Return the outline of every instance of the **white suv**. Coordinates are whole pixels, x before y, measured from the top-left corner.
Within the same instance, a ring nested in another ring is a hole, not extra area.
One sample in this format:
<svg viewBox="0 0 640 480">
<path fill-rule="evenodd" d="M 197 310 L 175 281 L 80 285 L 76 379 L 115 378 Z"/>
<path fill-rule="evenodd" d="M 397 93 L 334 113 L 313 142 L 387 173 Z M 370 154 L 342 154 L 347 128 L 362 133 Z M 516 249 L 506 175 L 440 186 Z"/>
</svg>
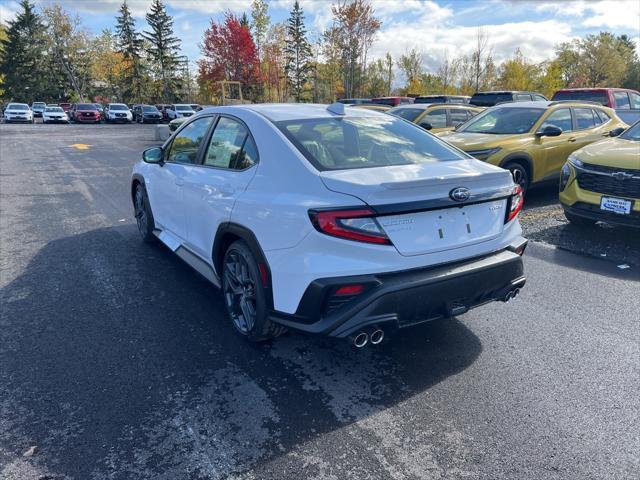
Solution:
<svg viewBox="0 0 640 480">
<path fill-rule="evenodd" d="M 185 118 L 190 117 L 196 113 L 191 106 L 187 104 L 174 104 L 169 106 L 168 106 L 166 110 L 167 114 L 167 120 L 173 120 L 179 118 Z"/>
<path fill-rule="evenodd" d="M 23 122 L 34 123 L 33 113 L 30 108 L 28 104 L 18 103 L 9 103 L 6 108 L 4 112 L 5 123 L 19 122 Z"/>
<path fill-rule="evenodd" d="M 525 283 L 521 256 L 526 245 L 517 217 L 524 198 L 508 171 L 476 160 L 407 121 L 377 112 L 341 105 L 264 104 L 209 108 L 186 121 L 162 147 L 149 148 L 133 169 L 131 192 L 138 228 L 145 242 L 158 239 L 223 291 L 227 312 L 237 330 L 252 341 L 274 338 L 287 328 L 351 339 L 357 347 L 381 342 L 386 332 L 428 320 L 456 315 L 492 300 L 510 300 Z"/>
<path fill-rule="evenodd" d="M 104 116 L 105 122 L 110 123 L 122 122 L 125 123 L 131 123 L 133 120 L 133 115 L 130 109 L 126 104 L 114 103 L 109 103 L 104 110 Z"/>
</svg>

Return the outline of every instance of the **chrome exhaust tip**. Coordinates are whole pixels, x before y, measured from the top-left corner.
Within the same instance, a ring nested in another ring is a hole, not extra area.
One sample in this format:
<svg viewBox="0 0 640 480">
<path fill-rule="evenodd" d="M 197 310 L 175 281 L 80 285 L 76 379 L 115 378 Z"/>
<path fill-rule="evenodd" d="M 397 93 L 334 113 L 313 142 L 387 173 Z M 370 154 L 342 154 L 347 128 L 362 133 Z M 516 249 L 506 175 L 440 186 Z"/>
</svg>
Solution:
<svg viewBox="0 0 640 480">
<path fill-rule="evenodd" d="M 507 292 L 503 299 L 503 300 L 505 303 L 510 301 L 513 297 L 513 291 L 508 291 L 510 292 Z"/>
<path fill-rule="evenodd" d="M 376 329 L 371 333 L 370 337 L 370 341 L 372 345 L 376 345 L 380 344 L 383 340 L 385 335 L 383 330 L 381 329 Z"/>
<path fill-rule="evenodd" d="M 520 288 L 516 288 L 513 292 L 512 298 L 515 298 L 520 292 Z"/>
<path fill-rule="evenodd" d="M 353 337 L 353 343 L 356 348 L 362 348 L 367 345 L 367 344 L 369 340 L 369 335 L 365 332 L 360 332 Z"/>
</svg>

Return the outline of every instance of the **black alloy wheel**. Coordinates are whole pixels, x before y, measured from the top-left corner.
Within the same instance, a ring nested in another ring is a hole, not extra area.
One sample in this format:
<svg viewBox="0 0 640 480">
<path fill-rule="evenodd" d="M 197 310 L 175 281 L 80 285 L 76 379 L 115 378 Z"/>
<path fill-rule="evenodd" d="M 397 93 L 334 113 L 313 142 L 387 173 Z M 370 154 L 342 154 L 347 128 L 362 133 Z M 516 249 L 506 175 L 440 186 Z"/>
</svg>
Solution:
<svg viewBox="0 0 640 480">
<path fill-rule="evenodd" d="M 142 184 L 137 184 L 134 196 L 134 209 L 137 226 L 142 239 L 147 243 L 153 243 L 157 240 L 153 232 L 155 227 L 154 222 L 153 215 L 150 208 L 147 195 L 146 190 Z"/>
<path fill-rule="evenodd" d="M 222 272 L 222 289 L 225 305 L 229 316 L 236 330 L 248 340 L 256 342 L 268 340 L 276 337 L 285 332 L 286 328 L 271 322 L 267 317 L 266 297 L 258 265 L 250 249 L 242 240 L 233 243 L 228 249 L 224 257 Z"/>
</svg>

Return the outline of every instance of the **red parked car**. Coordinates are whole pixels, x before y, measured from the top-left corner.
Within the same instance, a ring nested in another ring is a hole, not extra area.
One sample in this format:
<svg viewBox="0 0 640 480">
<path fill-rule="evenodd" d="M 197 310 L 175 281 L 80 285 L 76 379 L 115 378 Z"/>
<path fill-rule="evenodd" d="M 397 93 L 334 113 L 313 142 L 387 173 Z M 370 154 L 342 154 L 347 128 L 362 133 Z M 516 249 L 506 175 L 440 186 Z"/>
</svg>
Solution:
<svg viewBox="0 0 640 480">
<path fill-rule="evenodd" d="M 63 102 L 64 103 L 59 103 L 58 106 L 59 106 L 63 109 L 65 113 L 69 112 L 70 109 L 72 105 L 71 103 Z"/>
<path fill-rule="evenodd" d="M 376 104 L 382 104 L 392 106 L 397 106 L 401 104 L 409 104 L 414 103 L 414 98 L 410 97 L 391 96 L 389 97 L 382 97 L 372 98 L 371 101 Z"/>
<path fill-rule="evenodd" d="M 615 109 L 618 116 L 622 120 L 629 125 L 640 119 L 640 93 L 634 90 L 621 88 L 568 88 L 556 91 L 551 100 L 558 101 L 566 100 L 575 101 L 577 100 L 595 102 L 611 108 Z"/>
<path fill-rule="evenodd" d="M 83 103 L 73 105 L 73 106 L 70 112 L 70 116 L 74 122 L 81 123 L 99 123 L 101 120 L 101 115 L 98 109 L 95 104 Z"/>
</svg>

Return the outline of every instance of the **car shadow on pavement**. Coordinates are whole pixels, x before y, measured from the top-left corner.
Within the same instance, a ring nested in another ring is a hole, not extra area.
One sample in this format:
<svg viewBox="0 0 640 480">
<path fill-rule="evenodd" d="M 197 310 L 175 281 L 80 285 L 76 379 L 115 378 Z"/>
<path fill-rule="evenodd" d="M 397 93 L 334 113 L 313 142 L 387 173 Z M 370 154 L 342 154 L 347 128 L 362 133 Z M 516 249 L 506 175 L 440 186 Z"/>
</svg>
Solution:
<svg viewBox="0 0 640 480">
<path fill-rule="evenodd" d="M 292 462 L 317 473 L 355 461 L 348 458 L 322 459 L 319 445 L 344 441 L 344 436 L 366 436 L 372 446 L 358 461 L 376 461 L 375 445 L 390 441 L 403 445 L 406 434 L 423 435 L 414 441 L 432 442 L 430 435 L 445 435 L 446 426 L 432 424 L 429 411 L 419 418 L 401 406 L 444 379 L 469 367 L 482 351 L 480 340 L 457 319 L 432 322 L 397 334 L 390 343 L 357 351 L 345 342 L 290 333 L 268 344 L 251 345 L 233 331 L 218 292 L 164 247 L 142 244 L 133 225 L 127 224 L 50 241 L 30 262 L 23 273 L 1 290 L 0 341 L 0 477 L 22 469 L 49 478 L 225 478 L 234 473 L 251 471 L 259 478 L 269 478 L 280 462 Z M 23 457 L 32 445 L 37 447 L 36 455 Z"/>
</svg>

